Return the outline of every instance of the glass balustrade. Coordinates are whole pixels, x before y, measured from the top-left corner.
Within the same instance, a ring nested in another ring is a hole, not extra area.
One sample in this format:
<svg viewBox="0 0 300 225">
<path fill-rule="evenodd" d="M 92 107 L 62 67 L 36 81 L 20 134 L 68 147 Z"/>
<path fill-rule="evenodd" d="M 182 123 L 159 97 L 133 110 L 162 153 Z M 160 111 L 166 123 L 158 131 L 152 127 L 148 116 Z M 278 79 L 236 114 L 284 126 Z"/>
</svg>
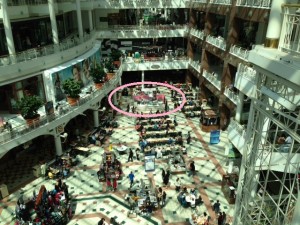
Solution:
<svg viewBox="0 0 300 225">
<path fill-rule="evenodd" d="M 229 52 L 231 53 L 231 54 L 236 56 L 246 61 L 248 61 L 249 53 L 249 51 L 245 49 L 244 49 L 241 47 L 234 45 L 232 46 L 231 47 Z"/>
<path fill-rule="evenodd" d="M 270 8 L 271 6 L 271 2 L 273 1 L 269 0 L 237 0 L 236 5 L 239 6 L 245 7 L 260 8 Z"/>
</svg>

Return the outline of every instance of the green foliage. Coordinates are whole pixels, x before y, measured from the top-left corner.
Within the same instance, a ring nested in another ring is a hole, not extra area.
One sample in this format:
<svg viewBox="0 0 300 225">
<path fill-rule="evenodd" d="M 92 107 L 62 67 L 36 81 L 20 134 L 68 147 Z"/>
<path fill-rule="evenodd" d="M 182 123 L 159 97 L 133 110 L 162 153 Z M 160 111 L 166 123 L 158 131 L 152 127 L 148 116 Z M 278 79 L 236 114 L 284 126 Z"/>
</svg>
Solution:
<svg viewBox="0 0 300 225">
<path fill-rule="evenodd" d="M 104 61 L 105 68 L 109 71 L 108 72 L 112 73 L 114 71 L 114 67 L 113 60 L 110 56 L 108 59 L 107 57 Z"/>
<path fill-rule="evenodd" d="M 104 70 L 104 67 L 98 64 L 93 68 L 91 68 L 90 72 L 90 76 L 92 77 L 94 82 L 97 83 L 103 83 L 105 80 L 106 74 Z"/>
<path fill-rule="evenodd" d="M 77 98 L 81 92 L 81 90 L 80 83 L 73 79 L 74 78 L 70 78 L 66 80 L 65 80 L 62 85 L 63 91 L 64 89 L 64 93 L 68 96 L 72 98 Z"/>
<path fill-rule="evenodd" d="M 112 52 L 110 54 L 110 58 L 114 61 L 120 61 L 120 57 L 122 56 L 122 52 L 123 51 L 119 50 L 112 49 Z"/>
<path fill-rule="evenodd" d="M 33 95 L 29 95 L 31 96 L 26 96 L 21 99 L 22 100 L 17 101 L 16 106 L 17 109 L 21 111 L 20 112 L 24 119 L 31 119 L 35 118 L 38 114 L 37 112 L 39 108 L 43 106 L 43 102 L 41 98 L 39 96 Z"/>
</svg>

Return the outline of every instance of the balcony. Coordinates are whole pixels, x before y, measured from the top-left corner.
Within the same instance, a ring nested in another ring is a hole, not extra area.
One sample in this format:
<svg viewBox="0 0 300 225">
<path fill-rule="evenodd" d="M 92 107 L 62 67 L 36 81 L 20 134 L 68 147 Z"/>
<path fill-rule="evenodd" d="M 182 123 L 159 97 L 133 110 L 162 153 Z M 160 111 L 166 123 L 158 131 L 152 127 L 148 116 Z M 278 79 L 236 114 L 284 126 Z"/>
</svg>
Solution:
<svg viewBox="0 0 300 225">
<path fill-rule="evenodd" d="M 101 8 L 117 8 L 115 9 L 124 8 L 131 8 L 129 9 L 136 8 L 162 8 L 166 7 L 171 8 L 188 8 L 189 1 L 181 0 L 162 0 L 164 1 L 156 0 L 102 0 L 98 1 L 94 1 L 97 3 L 96 5 L 100 2 L 99 6 L 101 6 Z"/>
<path fill-rule="evenodd" d="M 230 54 L 231 54 L 239 58 L 245 60 L 243 61 L 248 61 L 249 51 L 238 46 L 234 45 L 230 47 L 230 52 L 229 50 Z"/>
<path fill-rule="evenodd" d="M 5 131 L 0 134 L 0 142 L 2 151 L 0 153 L 0 157 L 8 151 L 14 147 L 32 139 L 36 137 L 47 133 L 47 134 L 58 126 L 69 121 L 69 119 L 83 113 L 85 110 L 93 108 L 97 103 L 118 85 L 122 73 L 122 69 L 120 69 L 113 78 L 104 84 L 104 86 L 99 91 L 92 86 L 85 89 L 87 90 L 93 88 L 93 91 L 88 93 L 84 90 L 82 95 L 81 93 L 80 99 L 77 106 L 73 107 L 69 105 L 66 101 L 61 101 L 60 104 L 59 109 L 55 111 L 55 113 L 47 117 L 43 108 L 38 112 L 41 116 L 39 122 L 29 126 L 26 124 L 24 119 L 19 115 L 15 118 L 9 121 L 12 126 L 12 131 Z"/>
<path fill-rule="evenodd" d="M 158 70 L 175 70 L 188 69 L 189 61 L 186 57 L 170 58 L 151 58 L 142 60 L 138 60 L 138 61 L 130 57 L 129 56 L 125 62 L 123 62 L 122 69 L 124 71 L 137 71 Z"/>
<path fill-rule="evenodd" d="M 286 6 L 288 7 L 284 7 L 284 15 L 283 19 L 282 30 L 279 45 L 279 49 L 282 49 L 281 50 L 289 53 L 300 54 L 300 25 L 300 12 L 298 8 L 294 8 L 290 7 Z"/>
<path fill-rule="evenodd" d="M 123 25 L 114 25 L 116 26 L 111 26 L 107 28 L 97 28 L 98 30 L 98 38 L 102 39 L 111 38 L 115 38 L 119 39 L 124 38 L 124 39 L 129 38 L 152 38 L 185 37 L 187 34 L 188 30 L 186 25 L 159 25 L 155 26 L 153 25 L 133 26 L 127 25 L 129 26 Z"/>
<path fill-rule="evenodd" d="M 219 36 L 220 37 L 213 37 L 215 36 L 208 35 L 206 39 L 206 43 L 207 42 L 225 51 L 226 47 L 226 43 L 223 37 Z"/>
<path fill-rule="evenodd" d="M 240 103 L 239 95 L 232 90 L 228 87 L 226 87 L 224 91 L 224 95 L 230 99 L 235 105 L 236 103 L 236 105 Z"/>
<path fill-rule="evenodd" d="M 190 33 L 192 35 L 202 40 L 204 40 L 205 35 L 204 31 L 195 29 L 193 28 L 191 28 Z"/>
<path fill-rule="evenodd" d="M 245 127 L 240 124 L 235 120 L 232 117 L 231 119 L 227 129 L 228 133 L 228 137 L 229 139 L 233 144 L 240 152 L 242 155 L 243 151 L 243 148 L 246 142 L 246 131 Z"/>
<path fill-rule="evenodd" d="M 189 63 L 189 65 L 193 68 L 200 74 L 201 72 L 201 62 L 200 61 L 196 61 L 190 60 Z"/>
<path fill-rule="evenodd" d="M 205 70 L 203 70 L 203 76 L 209 81 L 219 90 L 221 90 L 221 81 L 219 79 L 217 74 L 213 72 L 214 73 L 210 73 Z"/>
<path fill-rule="evenodd" d="M 232 4 L 232 0 L 210 0 L 209 3 L 212 4 L 216 4 L 227 5 L 231 5 Z"/>
<path fill-rule="evenodd" d="M 271 2 L 273 1 L 269 0 L 237 0 L 236 5 L 237 6 L 245 7 L 260 8 L 264 8 L 269 9 L 271 6 Z"/>
<path fill-rule="evenodd" d="M 257 77 L 256 70 L 253 69 L 248 66 L 245 65 L 241 63 L 238 65 L 238 69 L 236 73 L 236 77 L 234 85 L 237 89 L 243 92 L 247 96 L 255 98 L 256 94 L 256 82 Z"/>
<path fill-rule="evenodd" d="M 37 48 L 28 49 L 28 50 L 16 53 L 16 55 L 11 55 L 1 56 L 0 59 L 0 66 L 4 66 L 11 65 L 17 63 L 29 61 L 37 59 L 41 57 L 47 56 L 61 52 L 70 49 L 86 42 L 94 38 L 95 38 L 95 32 L 91 32 L 90 34 L 85 34 L 82 41 L 81 42 L 79 38 L 77 38 L 77 34 L 69 35 L 69 37 L 62 40 L 60 42 L 58 45 L 53 44 Z"/>
</svg>

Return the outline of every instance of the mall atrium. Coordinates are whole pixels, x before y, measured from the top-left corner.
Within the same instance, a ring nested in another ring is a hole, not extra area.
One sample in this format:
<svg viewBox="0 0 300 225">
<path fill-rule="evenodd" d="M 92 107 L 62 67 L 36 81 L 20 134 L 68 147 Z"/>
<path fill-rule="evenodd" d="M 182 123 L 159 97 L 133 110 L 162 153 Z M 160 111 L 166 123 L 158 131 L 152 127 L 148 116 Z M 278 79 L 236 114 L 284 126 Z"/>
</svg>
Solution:
<svg viewBox="0 0 300 225">
<path fill-rule="evenodd" d="M 220 225 L 300 225 L 300 0 L 0 0 L 0 224 L 76 224 L 80 225 L 111 224 Z"/>
</svg>

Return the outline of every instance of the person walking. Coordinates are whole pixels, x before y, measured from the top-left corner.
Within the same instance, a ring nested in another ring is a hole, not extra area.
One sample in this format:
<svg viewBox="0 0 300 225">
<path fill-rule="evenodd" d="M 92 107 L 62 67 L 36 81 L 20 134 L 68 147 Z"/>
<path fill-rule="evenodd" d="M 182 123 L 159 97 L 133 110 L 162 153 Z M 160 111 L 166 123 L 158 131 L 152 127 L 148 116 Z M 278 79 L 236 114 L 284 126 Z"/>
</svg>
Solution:
<svg viewBox="0 0 300 225">
<path fill-rule="evenodd" d="M 133 162 L 133 154 L 134 156 L 132 149 L 130 148 L 129 152 L 128 161 L 129 163 L 129 161 Z"/>
<path fill-rule="evenodd" d="M 225 212 L 222 213 L 223 216 L 223 220 L 222 225 L 225 225 L 226 224 L 227 216 Z"/>
<path fill-rule="evenodd" d="M 166 175 L 166 173 L 164 169 L 162 169 L 162 180 L 164 180 L 164 178 Z"/>
<path fill-rule="evenodd" d="M 187 144 L 190 144 L 191 140 L 190 130 L 187 135 L 187 139 L 185 140 L 187 140 Z"/>
<path fill-rule="evenodd" d="M 136 157 L 138 161 L 140 160 L 139 155 L 140 155 L 139 152 L 140 151 L 137 147 L 136 150 Z"/>
<path fill-rule="evenodd" d="M 130 189 L 132 186 L 134 181 L 134 177 L 135 177 L 132 171 L 131 171 L 129 175 L 128 175 L 130 182 Z"/>
<path fill-rule="evenodd" d="M 218 216 L 218 225 L 222 225 L 223 223 L 223 214 L 220 212 Z"/>
<path fill-rule="evenodd" d="M 213 207 L 213 209 L 217 215 L 220 211 L 220 204 L 218 199 L 214 204 Z"/>
<path fill-rule="evenodd" d="M 189 166 L 189 171 L 188 176 L 195 175 L 195 166 L 194 161 L 192 161 Z"/>
</svg>

